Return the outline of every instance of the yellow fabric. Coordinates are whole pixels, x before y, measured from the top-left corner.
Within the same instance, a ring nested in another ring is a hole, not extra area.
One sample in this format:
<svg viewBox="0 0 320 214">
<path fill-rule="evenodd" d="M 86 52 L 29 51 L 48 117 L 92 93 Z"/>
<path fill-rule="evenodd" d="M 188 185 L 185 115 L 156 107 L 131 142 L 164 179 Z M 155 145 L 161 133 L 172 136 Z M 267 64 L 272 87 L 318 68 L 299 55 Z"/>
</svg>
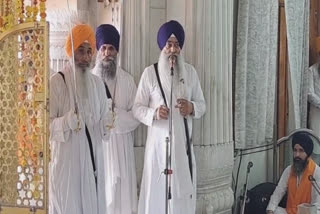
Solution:
<svg viewBox="0 0 320 214">
<path fill-rule="evenodd" d="M 297 186 L 297 176 L 293 173 L 292 169 L 290 175 L 288 182 L 288 197 L 286 209 L 288 214 L 296 214 L 297 212 L 297 206 L 302 203 L 310 203 L 311 201 L 311 193 L 312 185 L 308 178 L 309 175 L 313 175 L 316 167 L 316 165 L 313 160 L 309 157 L 308 163 L 304 172 L 303 172 L 301 180 L 299 186 Z"/>
<path fill-rule="evenodd" d="M 94 32 L 90 26 L 85 24 L 79 24 L 81 25 L 76 25 L 72 30 L 73 41 L 74 51 L 83 43 L 86 41 L 89 43 L 92 49 L 92 53 L 94 54 L 96 48 L 96 42 Z M 71 37 L 70 32 L 66 40 L 65 49 L 67 56 L 71 57 L 72 55 L 72 48 Z"/>
</svg>

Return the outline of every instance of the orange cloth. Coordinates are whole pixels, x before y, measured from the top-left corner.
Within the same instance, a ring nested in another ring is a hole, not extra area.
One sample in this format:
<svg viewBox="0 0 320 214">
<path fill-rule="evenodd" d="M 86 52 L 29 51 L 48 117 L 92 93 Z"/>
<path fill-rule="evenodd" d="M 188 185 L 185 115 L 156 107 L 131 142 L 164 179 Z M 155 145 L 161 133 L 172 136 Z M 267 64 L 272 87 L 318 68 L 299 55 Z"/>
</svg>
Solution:
<svg viewBox="0 0 320 214">
<path fill-rule="evenodd" d="M 292 169 L 288 182 L 288 197 L 286 209 L 288 214 L 296 214 L 297 212 L 297 206 L 302 203 L 311 203 L 311 195 L 312 185 L 308 178 L 309 175 L 313 175 L 316 167 L 316 165 L 310 157 L 309 160 L 305 170 L 302 175 L 302 177 L 299 186 L 297 186 L 297 176 L 293 173 Z"/>
<path fill-rule="evenodd" d="M 94 54 L 96 47 L 96 43 L 95 36 L 94 32 L 90 26 L 85 24 L 81 24 L 73 27 L 72 30 L 73 41 L 74 51 L 83 43 L 86 41 L 88 41 L 92 49 L 92 53 Z M 70 32 L 66 40 L 65 49 L 67 56 L 72 57 L 72 48 L 71 37 Z"/>
<path fill-rule="evenodd" d="M 317 54 L 318 53 L 320 53 L 320 36 L 316 37 L 315 42 L 315 46 Z"/>
</svg>

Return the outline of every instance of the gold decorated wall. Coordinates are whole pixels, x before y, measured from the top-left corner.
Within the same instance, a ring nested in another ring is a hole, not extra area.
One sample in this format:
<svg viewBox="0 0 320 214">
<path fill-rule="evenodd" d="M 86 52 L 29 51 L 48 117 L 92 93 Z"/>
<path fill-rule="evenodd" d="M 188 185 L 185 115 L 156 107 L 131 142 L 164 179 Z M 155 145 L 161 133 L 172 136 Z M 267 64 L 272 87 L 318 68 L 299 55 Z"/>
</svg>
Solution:
<svg viewBox="0 0 320 214">
<path fill-rule="evenodd" d="M 31 1 L 31 5 L 25 5 L 24 0 L 0 0 L 0 121 L 0 214 L 41 213 L 46 213 L 48 206 L 48 175 L 47 171 L 48 165 L 48 97 L 49 93 L 48 88 L 48 64 L 49 60 L 48 51 L 48 25 L 45 21 L 45 0 L 36 1 L 38 0 Z"/>
</svg>

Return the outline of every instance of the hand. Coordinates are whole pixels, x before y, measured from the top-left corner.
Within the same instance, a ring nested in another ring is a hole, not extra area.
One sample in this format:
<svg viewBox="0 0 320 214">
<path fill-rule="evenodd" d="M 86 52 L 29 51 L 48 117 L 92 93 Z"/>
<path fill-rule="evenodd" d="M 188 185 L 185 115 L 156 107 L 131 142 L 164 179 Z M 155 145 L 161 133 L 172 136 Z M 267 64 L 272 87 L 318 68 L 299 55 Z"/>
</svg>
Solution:
<svg viewBox="0 0 320 214">
<path fill-rule="evenodd" d="M 168 119 L 169 111 L 169 110 L 166 106 L 162 105 L 161 106 L 157 108 L 156 113 L 156 119 L 158 120 L 162 119 L 166 120 Z"/>
<path fill-rule="evenodd" d="M 270 210 L 267 210 L 266 213 L 269 214 L 273 214 L 274 212 Z"/>
<path fill-rule="evenodd" d="M 194 107 L 193 108 L 193 103 L 188 101 L 189 100 L 183 99 L 177 99 L 177 106 L 176 104 L 175 108 L 179 108 L 180 114 L 184 117 L 189 115 L 193 113 Z"/>
<path fill-rule="evenodd" d="M 66 112 L 65 119 L 66 123 L 69 128 L 74 131 L 75 130 L 79 130 L 83 127 L 83 123 L 84 124 L 82 119 L 80 115 L 75 113 L 74 110 L 70 110 L 67 114 Z"/>
<path fill-rule="evenodd" d="M 112 111 L 108 111 L 108 112 L 106 116 L 103 120 L 103 123 L 106 130 L 108 131 L 114 128 L 115 126 L 116 117 L 116 113 Z"/>
<path fill-rule="evenodd" d="M 110 111 L 112 111 L 112 105 L 113 103 L 111 98 L 108 98 L 107 101 L 107 109 Z"/>
</svg>

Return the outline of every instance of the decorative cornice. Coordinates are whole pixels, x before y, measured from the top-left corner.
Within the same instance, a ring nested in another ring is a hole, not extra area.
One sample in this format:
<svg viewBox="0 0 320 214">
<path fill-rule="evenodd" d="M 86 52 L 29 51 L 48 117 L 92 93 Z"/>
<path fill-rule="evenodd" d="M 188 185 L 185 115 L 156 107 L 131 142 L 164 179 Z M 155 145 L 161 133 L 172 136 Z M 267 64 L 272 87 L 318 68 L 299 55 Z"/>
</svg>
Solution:
<svg viewBox="0 0 320 214">
<path fill-rule="evenodd" d="M 69 14 L 69 10 L 59 9 L 57 10 L 48 10 L 47 22 L 48 20 L 50 24 L 50 32 L 56 32 L 54 31 L 61 32 L 68 32 L 69 30 L 69 26 L 70 22 L 71 19 L 71 25 L 79 24 L 84 23 L 88 23 L 89 17 L 89 12 L 87 11 L 77 10 L 79 11 L 72 10 Z M 70 16 L 70 20 L 69 19 Z"/>
</svg>

